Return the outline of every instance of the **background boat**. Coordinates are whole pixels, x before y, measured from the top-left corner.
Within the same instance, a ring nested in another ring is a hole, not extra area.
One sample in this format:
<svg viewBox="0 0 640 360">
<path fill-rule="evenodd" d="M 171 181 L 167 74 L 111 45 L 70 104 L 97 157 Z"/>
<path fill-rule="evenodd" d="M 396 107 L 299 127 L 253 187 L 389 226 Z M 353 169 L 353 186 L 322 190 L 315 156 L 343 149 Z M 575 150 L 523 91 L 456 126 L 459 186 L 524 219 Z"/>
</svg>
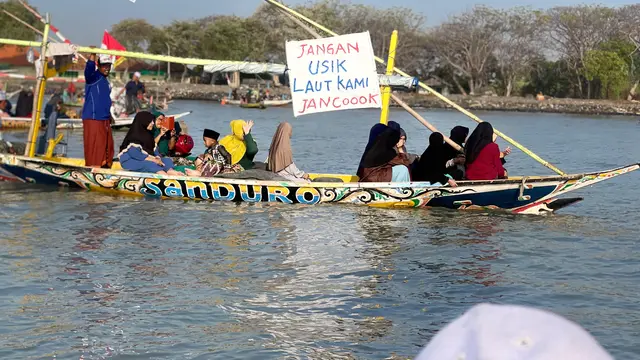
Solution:
<svg viewBox="0 0 640 360">
<path fill-rule="evenodd" d="M 292 100 L 265 100 L 263 101 L 255 104 L 263 104 L 265 108 L 266 107 L 273 107 L 286 106 L 290 104 L 291 104 Z M 227 100 L 226 103 L 228 105 L 234 105 L 238 106 L 245 105 L 255 105 L 253 104 L 255 103 L 247 104 L 242 104 L 240 100 Z"/>
<path fill-rule="evenodd" d="M 7 130 L 19 130 L 30 129 L 32 118 L 15 117 L 6 117 L 4 118 L 0 118 L 0 129 Z M 82 129 L 82 119 L 58 119 L 57 129 Z M 130 116 L 128 117 L 124 117 L 116 118 L 112 124 L 112 128 L 116 130 L 127 128 L 132 124 L 134 117 Z M 193 111 L 187 111 L 179 114 L 167 115 L 175 117 L 176 120 L 191 114 Z M 40 118 L 44 125 L 47 119 Z"/>
<path fill-rule="evenodd" d="M 242 108 L 255 109 L 265 109 L 268 107 L 262 103 L 250 103 L 248 104 L 242 104 L 238 105 Z"/>
</svg>

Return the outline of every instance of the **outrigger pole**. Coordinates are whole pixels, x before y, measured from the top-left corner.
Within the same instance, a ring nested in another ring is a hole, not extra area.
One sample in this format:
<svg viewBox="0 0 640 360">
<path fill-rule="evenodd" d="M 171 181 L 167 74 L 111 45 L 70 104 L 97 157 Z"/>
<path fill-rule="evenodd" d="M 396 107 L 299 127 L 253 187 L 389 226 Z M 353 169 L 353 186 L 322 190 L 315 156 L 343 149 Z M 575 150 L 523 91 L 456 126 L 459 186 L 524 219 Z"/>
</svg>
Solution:
<svg viewBox="0 0 640 360">
<path fill-rule="evenodd" d="M 499 136 L 543 165 L 560 175 L 565 175 L 565 173 L 547 161 L 543 159 L 510 137 L 494 128 L 495 134 Z M 303 20 L 317 28 L 332 36 L 338 36 L 338 34 L 298 12 L 288 7 L 281 3 L 274 0 L 263 0 L 268 3 L 277 7 L 288 14 L 297 18 Z M 484 122 L 480 118 L 470 112 L 433 89 L 422 82 L 419 82 L 419 86 L 433 94 L 441 100 L 475 121 L 479 123 Z M 393 71 L 402 76 L 411 77 L 410 75 L 400 69 L 393 67 Z M 376 56 L 375 59 L 378 63 L 385 64 L 384 60 Z"/>
<path fill-rule="evenodd" d="M 143 59 L 156 61 L 195 65 L 210 65 L 214 63 L 223 63 L 227 65 L 244 65 L 248 64 L 256 66 L 262 66 L 266 69 L 269 64 L 252 62 L 238 61 L 214 60 L 190 58 L 185 58 L 173 56 L 149 54 L 138 52 L 114 50 L 83 46 L 76 46 L 77 51 L 80 52 L 94 54 L 104 54 L 108 55 Z M 0 44 L 4 44 L 31 47 L 38 47 L 42 46 L 42 42 L 32 41 L 16 40 L 12 39 L 0 38 Z"/>
</svg>

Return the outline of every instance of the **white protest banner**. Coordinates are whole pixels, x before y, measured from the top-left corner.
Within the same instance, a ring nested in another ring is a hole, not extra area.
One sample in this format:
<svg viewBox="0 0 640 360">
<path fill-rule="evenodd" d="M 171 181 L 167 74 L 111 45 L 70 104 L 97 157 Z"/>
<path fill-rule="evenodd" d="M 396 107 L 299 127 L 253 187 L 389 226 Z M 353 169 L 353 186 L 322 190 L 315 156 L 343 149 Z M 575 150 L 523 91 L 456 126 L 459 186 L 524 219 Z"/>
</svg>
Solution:
<svg viewBox="0 0 640 360">
<path fill-rule="evenodd" d="M 289 78 L 292 96 L 294 116 L 339 110 L 366 108 L 381 108 L 381 102 L 379 81 L 369 32 L 358 33 L 319 39 L 300 41 L 291 41 L 286 43 L 287 65 L 289 69 Z"/>
</svg>

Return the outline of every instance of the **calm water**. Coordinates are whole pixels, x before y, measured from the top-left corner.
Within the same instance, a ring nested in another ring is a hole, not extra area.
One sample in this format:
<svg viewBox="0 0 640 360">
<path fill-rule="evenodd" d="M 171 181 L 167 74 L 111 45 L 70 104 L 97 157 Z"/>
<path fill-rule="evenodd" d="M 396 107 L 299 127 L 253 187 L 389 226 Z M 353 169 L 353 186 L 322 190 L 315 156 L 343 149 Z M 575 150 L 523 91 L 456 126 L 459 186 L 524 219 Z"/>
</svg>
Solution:
<svg viewBox="0 0 640 360">
<path fill-rule="evenodd" d="M 583 325 L 618 359 L 640 359 L 639 253 L 638 239 L 640 173 L 633 173 L 579 192 L 587 200 L 550 217 L 514 216 L 494 213 L 429 210 L 386 210 L 341 206 L 288 206 L 143 200 L 0 183 L 0 359 L 194 359 L 341 358 L 376 359 L 413 357 L 438 329 L 477 302 L 525 304 L 555 311 Z M 293 152 L 300 168 L 320 172 L 353 172 L 377 112 L 369 111 L 339 112 L 293 119 L 291 109 L 247 110 L 196 102 L 177 102 L 172 111 L 195 110 L 187 120 L 191 134 L 199 134 L 206 126 L 227 134 L 229 119 L 255 119 L 254 132 L 263 158 L 278 121 L 289 120 L 294 126 Z M 502 113 L 483 113 L 479 115 L 569 173 L 611 168 L 640 160 L 638 119 Z M 429 133 L 405 113 L 398 111 L 391 114 L 409 132 L 408 149 L 421 153 Z M 515 150 L 507 164 L 511 174 L 549 174 L 547 170 Z M 427 111 L 423 114 L 445 132 L 457 124 L 475 124 L 455 112 Z M 70 133 L 70 155 L 81 155 L 81 132 Z M 5 139 L 25 139 L 25 133 L 4 133 Z M 119 144 L 125 133 L 118 133 L 115 140 Z"/>
</svg>

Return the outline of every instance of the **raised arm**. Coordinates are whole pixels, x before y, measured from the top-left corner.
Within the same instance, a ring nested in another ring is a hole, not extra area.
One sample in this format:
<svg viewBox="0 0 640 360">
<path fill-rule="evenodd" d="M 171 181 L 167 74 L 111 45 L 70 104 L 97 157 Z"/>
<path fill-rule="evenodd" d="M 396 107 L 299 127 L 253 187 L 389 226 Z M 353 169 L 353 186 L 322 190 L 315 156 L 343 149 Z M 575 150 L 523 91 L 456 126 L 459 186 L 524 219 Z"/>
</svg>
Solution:
<svg viewBox="0 0 640 360">
<path fill-rule="evenodd" d="M 85 80 L 87 84 L 90 84 L 95 82 L 99 79 L 98 78 L 99 73 L 96 67 L 96 56 L 95 54 L 91 54 L 88 60 L 87 60 L 84 72 Z"/>
</svg>

